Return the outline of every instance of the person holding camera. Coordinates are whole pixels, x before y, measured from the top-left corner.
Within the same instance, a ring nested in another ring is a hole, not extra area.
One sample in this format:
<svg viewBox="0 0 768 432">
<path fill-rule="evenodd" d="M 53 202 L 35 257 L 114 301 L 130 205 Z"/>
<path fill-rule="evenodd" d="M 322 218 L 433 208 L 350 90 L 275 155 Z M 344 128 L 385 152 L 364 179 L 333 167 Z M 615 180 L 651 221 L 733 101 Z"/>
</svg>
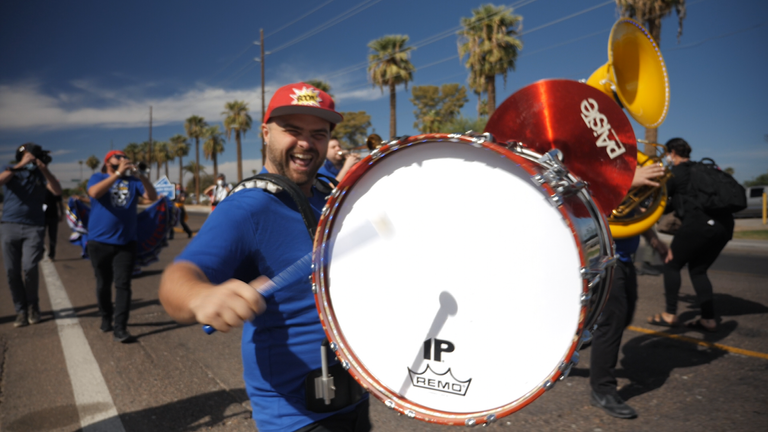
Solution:
<svg viewBox="0 0 768 432">
<path fill-rule="evenodd" d="M 152 184 L 122 151 L 114 150 L 107 153 L 100 173 L 93 174 L 89 180 L 87 188 L 91 203 L 91 210 L 88 226 L 89 238 L 87 248 L 96 277 L 96 291 L 98 307 L 102 320 L 100 329 L 103 333 L 113 331 L 115 340 L 124 343 L 130 342 L 134 339 L 127 330 L 131 298 L 131 278 L 137 253 L 137 204 L 141 196 L 150 201 L 157 200 L 157 194 Z M 116 291 L 114 308 L 112 303 L 111 286 L 114 281 Z"/>
<path fill-rule="evenodd" d="M 39 285 L 39 276 L 38 265 L 44 253 L 45 217 L 43 206 L 47 190 L 59 197 L 62 192 L 60 184 L 47 168 L 51 158 L 48 151 L 44 151 L 38 144 L 27 143 L 20 146 L 16 152 L 16 164 L 5 168 L 0 174 L 0 183 L 3 187 L 4 199 L 0 230 L 4 264 L 17 316 L 13 327 L 20 327 L 40 322 L 38 289 Z"/>
</svg>

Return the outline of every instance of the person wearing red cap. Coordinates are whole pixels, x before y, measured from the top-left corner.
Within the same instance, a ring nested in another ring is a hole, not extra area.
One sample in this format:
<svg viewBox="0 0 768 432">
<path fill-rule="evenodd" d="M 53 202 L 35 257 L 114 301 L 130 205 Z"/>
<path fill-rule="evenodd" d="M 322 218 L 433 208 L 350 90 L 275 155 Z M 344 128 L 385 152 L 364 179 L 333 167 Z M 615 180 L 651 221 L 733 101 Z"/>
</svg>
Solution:
<svg viewBox="0 0 768 432">
<path fill-rule="evenodd" d="M 2 244 L 3 259 L 17 317 L 13 327 L 20 327 L 40 322 L 39 300 L 38 296 L 39 280 L 38 264 L 43 257 L 44 249 L 45 217 L 43 207 L 46 190 L 59 197 L 62 191 L 58 181 L 46 167 L 51 157 L 39 145 L 32 143 L 25 143 L 16 150 L 16 164 L 7 166 L 0 174 L 0 185 L 2 185 L 4 198 L 0 228 L 0 240 Z"/>
<path fill-rule="evenodd" d="M 345 400 L 334 398 L 330 409 L 314 394 L 305 394 L 305 382 L 315 382 L 312 373 L 321 367 L 320 347 L 325 335 L 317 313 L 309 279 L 309 264 L 299 270 L 299 277 L 284 277 L 312 251 L 312 243 L 300 207 L 318 218 L 331 188 L 316 178 L 317 171 L 324 163 L 331 131 L 343 118 L 335 109 L 334 102 L 325 92 L 305 83 L 296 83 L 279 88 L 270 101 L 261 129 L 265 140 L 266 151 L 265 172 L 282 176 L 294 184 L 296 199 L 284 190 L 270 193 L 270 188 L 249 187 L 257 182 L 246 180 L 221 202 L 189 245 L 165 271 L 161 282 L 159 296 L 166 311 L 176 320 L 183 323 L 205 322 L 221 332 L 242 325 L 242 354 L 246 389 L 251 401 L 253 416 L 259 431 L 370 431 L 367 394 Z M 343 372 L 334 376 L 336 388 L 342 388 L 350 376 Z M 272 279 L 287 279 L 283 286 L 262 292 Z M 327 361 L 332 365 L 338 363 L 331 354 Z"/>
<path fill-rule="evenodd" d="M 96 291 L 98 307 L 102 320 L 100 328 L 103 333 L 113 331 L 114 340 L 124 343 L 131 342 L 133 338 L 127 330 L 131 298 L 131 277 L 137 252 L 137 207 L 140 195 L 151 202 L 157 199 L 156 191 L 151 183 L 122 151 L 114 150 L 107 153 L 101 172 L 93 174 L 89 180 L 87 189 L 91 204 L 91 211 L 88 223 L 88 239 L 87 248 L 96 278 Z M 112 304 L 112 287 L 113 280 L 115 285 L 115 305 Z"/>
</svg>

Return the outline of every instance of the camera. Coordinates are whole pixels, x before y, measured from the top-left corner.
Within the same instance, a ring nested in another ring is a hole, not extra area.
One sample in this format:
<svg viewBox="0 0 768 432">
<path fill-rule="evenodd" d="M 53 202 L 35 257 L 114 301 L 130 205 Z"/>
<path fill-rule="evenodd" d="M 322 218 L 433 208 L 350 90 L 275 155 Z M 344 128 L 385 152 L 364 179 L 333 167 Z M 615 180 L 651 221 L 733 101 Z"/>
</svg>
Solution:
<svg viewBox="0 0 768 432">
<path fill-rule="evenodd" d="M 29 152 L 39 160 L 47 165 L 52 161 L 52 157 L 50 155 L 50 151 L 43 150 L 41 146 L 33 143 L 27 143 L 22 145 L 17 149 L 16 156 L 16 161 L 20 162 L 25 152 Z"/>
</svg>

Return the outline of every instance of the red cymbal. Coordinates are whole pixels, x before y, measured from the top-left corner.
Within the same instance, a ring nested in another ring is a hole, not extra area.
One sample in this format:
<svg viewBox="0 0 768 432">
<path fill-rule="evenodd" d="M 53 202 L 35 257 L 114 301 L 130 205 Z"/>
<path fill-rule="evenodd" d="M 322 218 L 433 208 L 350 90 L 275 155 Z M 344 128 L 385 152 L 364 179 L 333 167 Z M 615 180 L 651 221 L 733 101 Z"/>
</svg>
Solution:
<svg viewBox="0 0 768 432">
<path fill-rule="evenodd" d="M 588 183 L 590 192 L 603 213 L 607 215 L 620 204 L 630 188 L 636 166 L 637 150 L 636 139 L 631 124 L 619 105 L 602 92 L 588 85 L 570 80 L 542 80 L 521 89 L 505 100 L 489 119 L 485 131 L 491 133 L 498 142 L 517 141 L 534 151 L 542 154 L 557 147 L 563 154 L 563 163 L 569 171 Z"/>
</svg>

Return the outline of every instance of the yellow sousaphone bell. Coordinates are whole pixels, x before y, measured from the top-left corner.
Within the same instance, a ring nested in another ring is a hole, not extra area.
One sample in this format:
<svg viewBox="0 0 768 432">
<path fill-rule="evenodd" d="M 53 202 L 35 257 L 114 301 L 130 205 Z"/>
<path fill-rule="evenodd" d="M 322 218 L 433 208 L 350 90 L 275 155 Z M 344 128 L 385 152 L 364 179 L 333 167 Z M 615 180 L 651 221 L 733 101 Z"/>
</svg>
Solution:
<svg viewBox="0 0 768 432">
<path fill-rule="evenodd" d="M 638 123 L 647 128 L 656 128 L 664 122 L 669 106 L 669 84 L 665 63 L 657 45 L 646 29 L 634 20 L 627 18 L 621 18 L 615 23 L 611 31 L 608 46 L 608 62 L 596 70 L 587 80 L 587 84 L 614 98 Z M 631 189 L 621 204 L 614 210 L 609 218 L 609 223 L 613 237 L 621 239 L 638 235 L 651 227 L 661 216 L 666 205 L 666 191 L 665 182 L 670 176 L 668 170 L 660 180 L 661 186 L 654 188 L 645 187 Z M 638 150 L 637 154 L 639 166 L 661 162 L 664 154 L 662 146 L 656 145 L 657 150 L 654 155 L 646 155 Z M 639 213 L 638 207 L 642 207 L 645 212 Z"/>
</svg>

